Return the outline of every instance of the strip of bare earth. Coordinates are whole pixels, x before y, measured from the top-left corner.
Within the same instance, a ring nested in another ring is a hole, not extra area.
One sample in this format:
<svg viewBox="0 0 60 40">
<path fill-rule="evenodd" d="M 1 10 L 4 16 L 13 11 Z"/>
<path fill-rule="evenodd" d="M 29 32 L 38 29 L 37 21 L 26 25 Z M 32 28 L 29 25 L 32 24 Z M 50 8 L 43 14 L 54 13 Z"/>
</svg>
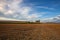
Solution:
<svg viewBox="0 0 60 40">
<path fill-rule="evenodd" d="M 0 24 L 0 40 L 60 40 L 60 24 Z"/>
</svg>

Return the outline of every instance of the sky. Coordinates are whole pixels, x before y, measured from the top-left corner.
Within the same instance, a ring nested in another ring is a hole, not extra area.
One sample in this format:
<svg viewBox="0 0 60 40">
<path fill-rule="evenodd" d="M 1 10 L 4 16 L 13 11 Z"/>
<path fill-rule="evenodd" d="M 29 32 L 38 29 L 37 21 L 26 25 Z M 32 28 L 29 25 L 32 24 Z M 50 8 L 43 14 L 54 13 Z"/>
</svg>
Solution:
<svg viewBox="0 0 60 40">
<path fill-rule="evenodd" d="M 60 22 L 60 0 L 0 0 L 0 20 L 14 20 L 21 21 L 19 20 L 24 21 L 32 21 L 41 20 L 41 22 Z"/>
</svg>

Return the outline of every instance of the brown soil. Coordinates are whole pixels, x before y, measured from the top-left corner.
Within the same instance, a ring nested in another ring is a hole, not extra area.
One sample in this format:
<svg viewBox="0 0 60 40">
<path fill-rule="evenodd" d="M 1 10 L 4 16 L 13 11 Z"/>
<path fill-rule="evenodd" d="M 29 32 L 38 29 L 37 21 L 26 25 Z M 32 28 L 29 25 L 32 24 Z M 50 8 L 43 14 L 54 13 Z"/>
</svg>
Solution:
<svg viewBox="0 0 60 40">
<path fill-rule="evenodd" d="M 0 24 L 0 40 L 60 40 L 60 24 Z"/>
</svg>

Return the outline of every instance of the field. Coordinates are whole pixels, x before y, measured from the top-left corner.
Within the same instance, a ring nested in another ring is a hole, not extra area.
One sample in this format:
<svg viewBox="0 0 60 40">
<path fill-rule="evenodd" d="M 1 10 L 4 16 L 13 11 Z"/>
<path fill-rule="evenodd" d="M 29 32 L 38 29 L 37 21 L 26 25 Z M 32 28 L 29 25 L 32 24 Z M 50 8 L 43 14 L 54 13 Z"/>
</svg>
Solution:
<svg viewBox="0 0 60 40">
<path fill-rule="evenodd" d="M 0 24 L 0 40 L 60 40 L 60 24 Z"/>
</svg>

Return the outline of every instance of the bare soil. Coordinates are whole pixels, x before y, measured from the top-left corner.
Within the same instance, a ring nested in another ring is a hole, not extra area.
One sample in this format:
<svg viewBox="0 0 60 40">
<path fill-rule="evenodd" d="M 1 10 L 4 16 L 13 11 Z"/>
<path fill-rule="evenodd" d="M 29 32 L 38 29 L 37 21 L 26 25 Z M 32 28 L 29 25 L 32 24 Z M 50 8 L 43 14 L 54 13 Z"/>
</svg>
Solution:
<svg viewBox="0 0 60 40">
<path fill-rule="evenodd" d="M 60 24 L 0 24 L 0 40 L 60 40 Z"/>
</svg>

